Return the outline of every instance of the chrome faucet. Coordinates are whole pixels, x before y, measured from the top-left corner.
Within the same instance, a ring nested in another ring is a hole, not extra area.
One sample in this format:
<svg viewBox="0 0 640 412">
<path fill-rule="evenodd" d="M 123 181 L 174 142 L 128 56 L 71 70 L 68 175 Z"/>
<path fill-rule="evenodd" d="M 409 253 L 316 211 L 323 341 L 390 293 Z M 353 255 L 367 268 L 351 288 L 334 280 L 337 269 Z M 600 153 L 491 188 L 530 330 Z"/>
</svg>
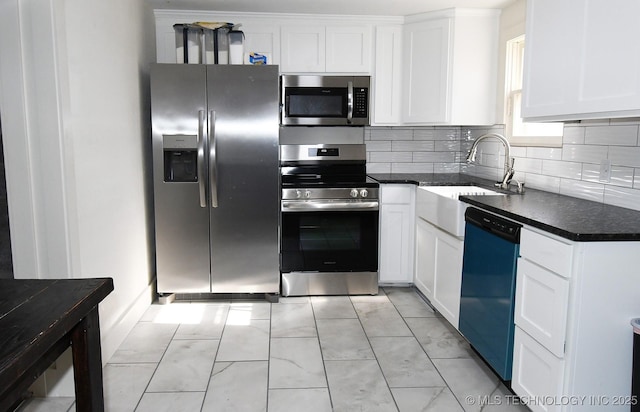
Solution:
<svg viewBox="0 0 640 412">
<path fill-rule="evenodd" d="M 474 142 L 467 156 L 466 161 L 468 163 L 474 163 L 476 159 L 477 147 L 482 140 L 489 138 L 496 138 L 505 146 L 505 155 L 504 172 L 502 181 L 495 183 L 495 186 L 507 191 L 513 178 L 515 171 L 513 167 L 514 165 L 515 159 L 510 156 L 511 147 L 507 139 L 502 135 L 495 133 L 488 133 L 477 138 Z M 519 182 L 516 180 L 518 187 L 518 193 L 522 193 L 524 190 L 524 183 Z"/>
</svg>

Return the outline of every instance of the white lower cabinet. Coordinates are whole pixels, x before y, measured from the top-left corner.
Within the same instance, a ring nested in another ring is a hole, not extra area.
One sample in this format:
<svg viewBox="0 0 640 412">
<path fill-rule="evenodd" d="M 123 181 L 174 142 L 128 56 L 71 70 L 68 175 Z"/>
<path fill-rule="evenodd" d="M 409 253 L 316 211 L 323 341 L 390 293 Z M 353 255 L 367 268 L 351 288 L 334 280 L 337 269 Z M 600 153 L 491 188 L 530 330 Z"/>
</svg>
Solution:
<svg viewBox="0 0 640 412">
<path fill-rule="evenodd" d="M 512 379 L 512 389 L 525 401 L 534 400 L 540 400 L 540 402 L 529 402 L 529 407 L 534 411 L 559 411 L 559 405 L 554 405 L 554 402 L 542 402 L 548 394 L 561 394 L 564 374 L 564 359 L 555 356 L 520 328 L 516 327 L 514 337 L 514 353 Z"/>
<path fill-rule="evenodd" d="M 557 356 L 563 356 L 566 331 L 569 287 L 569 281 L 525 259 L 520 258 L 518 262 L 518 278 L 516 290 L 515 323 L 547 348 Z"/>
<path fill-rule="evenodd" d="M 640 245 L 637 241 L 615 242 L 573 242 L 530 227 L 523 227 L 517 273 L 515 308 L 515 329 L 512 389 L 533 411 L 561 411 L 566 412 L 587 411 L 628 412 L 630 404 L 633 334 L 629 321 L 640 314 L 640 297 L 639 293 L 640 273 L 637 268 Z"/>
<path fill-rule="evenodd" d="M 413 282 L 414 266 L 415 208 L 415 185 L 409 184 L 380 184 L 380 202 L 379 265 L 379 283 L 384 284 L 409 284 Z"/>
<path fill-rule="evenodd" d="M 416 235 L 416 264 L 415 285 L 429 300 L 434 307 L 457 329 L 459 324 L 459 314 L 462 272 L 463 240 L 439 229 L 421 218 L 417 216 Z"/>
</svg>

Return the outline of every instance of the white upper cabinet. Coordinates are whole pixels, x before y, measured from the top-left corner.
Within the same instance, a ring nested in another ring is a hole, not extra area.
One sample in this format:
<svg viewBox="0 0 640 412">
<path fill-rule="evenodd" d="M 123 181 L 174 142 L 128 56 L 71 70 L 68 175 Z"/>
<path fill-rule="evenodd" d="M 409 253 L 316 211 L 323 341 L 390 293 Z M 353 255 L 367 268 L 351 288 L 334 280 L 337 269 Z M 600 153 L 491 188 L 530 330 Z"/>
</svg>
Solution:
<svg viewBox="0 0 640 412">
<path fill-rule="evenodd" d="M 281 29 L 281 47 L 282 53 L 281 72 L 288 73 L 326 72 L 331 73 L 371 73 L 371 39 L 372 25 L 356 25 L 296 24 L 294 25 L 283 25 Z"/>
<path fill-rule="evenodd" d="M 402 50 L 402 25 L 381 25 L 375 28 L 375 55 L 372 82 L 372 106 L 371 111 L 372 125 L 396 125 L 401 123 L 401 86 Z"/>
<path fill-rule="evenodd" d="M 640 15 L 640 3 L 636 0 L 527 0 L 526 43 L 522 114 L 526 120 L 572 120 L 596 118 L 635 117 L 640 115 L 640 27 L 637 20 Z"/>
<path fill-rule="evenodd" d="M 464 125 L 491 125 L 495 123 L 495 106 L 497 78 L 499 10 L 461 9 L 449 9 L 444 11 L 428 13 L 407 17 L 407 22 L 404 27 L 403 54 L 402 101 L 403 123 L 419 125 L 449 124 Z"/>
</svg>

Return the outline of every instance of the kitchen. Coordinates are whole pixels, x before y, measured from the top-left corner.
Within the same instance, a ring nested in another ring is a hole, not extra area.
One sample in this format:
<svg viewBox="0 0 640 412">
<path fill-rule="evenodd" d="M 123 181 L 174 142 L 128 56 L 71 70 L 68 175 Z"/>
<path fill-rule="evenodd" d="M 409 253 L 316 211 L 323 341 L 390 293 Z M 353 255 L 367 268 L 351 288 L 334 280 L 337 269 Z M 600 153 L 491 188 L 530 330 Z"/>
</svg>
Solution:
<svg viewBox="0 0 640 412">
<path fill-rule="evenodd" d="M 23 46 L 3 43 L 3 65 L 3 84 L 3 101 L 11 97 L 12 104 L 2 103 L 3 134 L 30 137 L 5 142 L 8 158 L 8 179 L 12 217 L 13 235 L 16 277 L 54 277 L 62 272 L 72 276 L 114 276 L 117 291 L 102 307 L 104 354 L 112 354 L 146 308 L 151 295 L 152 263 L 152 238 L 147 231 L 150 207 L 149 190 L 150 165 L 143 160 L 147 142 L 139 138 L 148 134 L 147 115 L 146 66 L 155 59 L 154 21 L 148 8 L 133 4 L 68 4 L 66 9 L 58 5 L 34 6 L 22 1 L 18 15 L 16 5 L 9 2 L 2 4 L 3 31 L 24 33 Z M 568 124 L 562 148 L 515 147 L 516 169 L 527 172 L 526 186 L 638 209 L 637 195 L 632 176 L 637 163 L 637 121 L 612 120 Z M 430 167 L 460 167 L 458 145 L 467 145 L 466 135 L 476 137 L 491 129 L 480 127 L 464 128 L 451 126 L 372 128 L 368 131 L 369 165 L 371 172 L 430 172 Z M 600 183 L 596 174 L 605 155 L 612 157 L 612 174 L 619 185 Z M 497 159 L 486 166 L 471 166 L 488 178 L 497 180 L 503 169 Z M 15 61 L 24 64 L 27 99 L 14 71 L 19 68 Z M 32 88 L 34 80 L 57 79 Z M 31 109 L 28 117 L 18 111 L 27 106 Z M 501 146 L 482 143 L 498 152 Z M 15 37 L 2 35 L 3 42 L 9 42 Z M 51 112 L 51 107 L 62 108 L 57 115 Z M 433 145 L 422 142 L 434 136 Z M 94 82 L 96 76 L 111 81 Z M 48 39 L 48 44 L 34 39 Z"/>
</svg>

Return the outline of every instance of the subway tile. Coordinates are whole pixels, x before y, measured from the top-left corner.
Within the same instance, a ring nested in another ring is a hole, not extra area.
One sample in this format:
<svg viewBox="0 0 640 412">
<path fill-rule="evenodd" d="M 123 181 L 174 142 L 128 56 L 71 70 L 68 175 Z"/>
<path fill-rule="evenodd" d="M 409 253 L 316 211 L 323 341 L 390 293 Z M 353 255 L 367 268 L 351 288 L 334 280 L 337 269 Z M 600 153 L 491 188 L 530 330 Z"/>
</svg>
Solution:
<svg viewBox="0 0 640 412">
<path fill-rule="evenodd" d="M 542 168 L 543 160 L 539 159 L 521 158 L 516 158 L 514 164 L 514 168 L 517 172 L 521 172 L 528 173 L 528 172 L 535 173 L 542 173 Z"/>
<path fill-rule="evenodd" d="M 416 140 L 435 140 L 436 138 L 435 129 L 433 128 L 417 128 L 413 130 L 413 139 Z"/>
<path fill-rule="evenodd" d="M 391 141 L 367 141 L 366 144 L 366 152 L 381 151 L 391 151 L 392 143 Z"/>
<path fill-rule="evenodd" d="M 393 141 L 391 145 L 392 151 L 397 152 L 413 152 L 420 151 L 429 152 L 434 150 L 434 141 Z"/>
<path fill-rule="evenodd" d="M 638 142 L 638 125 L 618 125 L 616 126 L 605 126 L 587 127 L 585 134 L 585 143 L 588 144 L 611 145 L 626 146 L 636 146 Z"/>
<path fill-rule="evenodd" d="M 609 160 L 611 160 L 611 164 L 614 165 L 630 167 L 640 167 L 640 147 L 609 147 Z"/>
<path fill-rule="evenodd" d="M 560 193 L 564 195 L 571 196 L 583 199 L 590 200 L 602 203 L 604 199 L 604 185 L 599 183 L 582 181 L 562 178 L 560 184 Z"/>
<path fill-rule="evenodd" d="M 436 140 L 460 140 L 460 132 L 459 128 L 455 127 L 456 128 L 435 128 L 434 135 Z"/>
<path fill-rule="evenodd" d="M 392 163 L 391 168 L 391 173 L 434 173 L 434 163 L 420 162 L 413 162 L 411 163 Z"/>
<path fill-rule="evenodd" d="M 585 127 L 579 125 L 571 126 L 565 125 L 564 129 L 563 140 L 563 144 L 584 144 L 585 140 Z"/>
<path fill-rule="evenodd" d="M 455 153 L 451 152 L 414 152 L 413 155 L 413 162 L 429 162 L 433 163 L 437 162 L 442 163 L 449 162 L 453 162 L 455 159 Z"/>
<path fill-rule="evenodd" d="M 636 210 L 640 210 L 640 190 L 637 189 L 618 187 L 610 185 L 605 187 L 604 196 L 604 202 L 613 205 Z"/>
<path fill-rule="evenodd" d="M 478 151 L 476 158 L 476 164 L 483 166 L 496 168 L 503 167 L 504 163 L 500 159 L 499 155 L 494 152 L 482 152 Z"/>
<path fill-rule="evenodd" d="M 413 140 L 413 130 L 409 129 L 389 128 L 379 129 L 371 129 L 371 140 Z"/>
<path fill-rule="evenodd" d="M 440 140 L 433 142 L 435 143 L 434 148 L 435 151 L 447 151 L 456 152 L 460 151 L 461 145 L 460 141 L 458 140 Z"/>
<path fill-rule="evenodd" d="M 562 160 L 562 148 L 552 148 L 532 147 L 528 147 L 526 150 L 527 155 L 526 156 L 530 158 L 546 159 L 553 160 Z"/>
<path fill-rule="evenodd" d="M 535 189 L 542 190 L 554 193 L 560 193 L 560 178 L 533 173 L 526 173 L 525 178 L 526 183 L 527 187 L 530 187 Z"/>
<path fill-rule="evenodd" d="M 461 167 L 458 161 L 453 163 L 434 163 L 433 166 L 433 173 L 460 173 L 461 171 Z"/>
<path fill-rule="evenodd" d="M 515 146 L 517 147 L 512 146 L 511 149 L 511 156 L 514 157 L 523 157 L 521 158 L 527 157 L 527 147 L 523 146 Z"/>
<path fill-rule="evenodd" d="M 563 161 L 547 160 L 543 160 L 542 165 L 542 173 L 546 175 L 564 178 L 574 179 L 578 180 L 581 179 L 582 173 L 582 163 L 574 162 Z"/>
<path fill-rule="evenodd" d="M 412 162 L 412 152 L 370 152 L 370 158 L 371 162 L 376 163 L 383 163 L 406 162 Z"/>
<path fill-rule="evenodd" d="M 374 162 L 367 162 L 366 168 L 366 172 L 370 174 L 380 174 L 391 173 L 391 163 L 387 162 L 384 163 L 380 162 L 372 163 Z"/>
<path fill-rule="evenodd" d="M 595 163 L 599 164 L 601 160 L 607 158 L 608 150 L 608 146 L 586 145 L 564 145 L 562 152 L 562 160 L 567 161 L 591 163 Z"/>
<path fill-rule="evenodd" d="M 626 167 L 614 166 L 611 167 L 610 176 L 610 181 L 608 182 L 600 180 L 600 165 L 591 164 L 583 163 L 582 180 L 595 182 L 606 183 L 618 186 L 629 187 L 630 189 L 633 185 L 634 169 Z"/>
</svg>

